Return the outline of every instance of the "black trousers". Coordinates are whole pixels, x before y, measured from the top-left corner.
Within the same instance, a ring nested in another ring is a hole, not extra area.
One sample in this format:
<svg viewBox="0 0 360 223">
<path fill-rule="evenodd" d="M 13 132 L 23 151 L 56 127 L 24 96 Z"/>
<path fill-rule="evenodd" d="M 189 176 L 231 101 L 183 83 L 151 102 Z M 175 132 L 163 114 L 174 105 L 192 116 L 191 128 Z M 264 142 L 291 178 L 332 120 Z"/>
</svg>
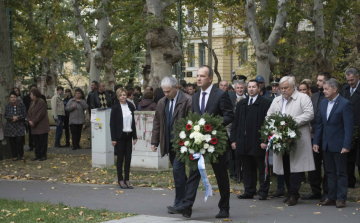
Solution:
<svg viewBox="0 0 360 223">
<path fill-rule="evenodd" d="M 185 163 L 184 163 L 177 159 L 176 154 L 176 152 L 172 151 L 172 146 L 170 146 L 170 151 L 169 156 L 171 164 L 173 168 L 173 172 L 175 188 L 175 195 L 174 206 L 181 206 L 186 193 L 186 187 L 187 177 L 185 167 Z"/>
<path fill-rule="evenodd" d="M 33 136 L 31 132 L 31 128 L 29 124 L 28 126 L 29 136 L 29 145 L 30 149 L 33 149 L 35 146 Z"/>
<path fill-rule="evenodd" d="M 350 188 L 354 188 L 356 183 L 355 170 L 356 166 L 356 162 L 347 162 L 347 169 L 348 183 L 348 187 Z M 358 165 L 358 167 L 358 172 L 360 169 Z"/>
<path fill-rule="evenodd" d="M 129 181 L 129 176 L 131 160 L 132 152 L 132 132 L 129 133 L 123 132 L 121 138 L 116 140 L 117 142 L 116 146 L 115 147 L 117 155 L 117 165 L 118 181 L 124 181 L 122 168 L 124 157 L 125 159 L 124 169 L 125 181 Z"/>
<path fill-rule="evenodd" d="M 11 148 L 13 158 L 23 157 L 24 155 L 24 147 L 23 142 L 24 137 L 22 136 L 19 136 L 15 137 L 8 137 Z"/>
<path fill-rule="evenodd" d="M 290 159 L 288 154 L 284 155 L 283 156 L 283 162 L 284 176 L 286 185 L 289 190 L 289 197 L 293 197 L 293 198 L 297 199 L 300 197 L 299 190 L 301 186 L 301 183 L 303 178 L 304 172 L 292 173 L 290 171 Z"/>
<path fill-rule="evenodd" d="M 46 134 L 41 134 L 33 135 L 33 137 L 35 144 L 35 156 L 39 158 L 45 157 L 46 158 L 48 143 L 48 133 L 44 133 Z"/>
<path fill-rule="evenodd" d="M 323 194 L 327 194 L 328 192 L 328 182 L 326 172 L 322 178 L 322 167 L 324 168 L 324 172 L 326 170 L 325 165 L 323 150 L 319 148 L 319 153 L 317 153 L 313 152 L 314 155 L 315 169 L 314 171 L 309 171 L 308 174 L 309 182 L 313 193 L 316 194 L 321 194 L 321 193 L 323 189 Z M 322 148 L 321 145 L 320 148 Z"/>
<path fill-rule="evenodd" d="M 81 134 L 82 130 L 83 124 L 71 124 L 70 127 L 72 136 L 72 140 L 73 148 L 81 148 L 80 145 Z"/>
<path fill-rule="evenodd" d="M 243 170 L 244 183 L 245 193 L 251 195 L 252 195 L 256 194 L 257 176 L 257 168 L 259 172 L 259 182 L 260 186 L 259 191 L 259 195 L 263 195 L 267 197 L 270 185 L 270 179 L 269 175 L 267 176 L 265 181 L 265 156 L 242 155 L 241 155 L 241 159 Z"/>
<path fill-rule="evenodd" d="M 70 145 L 70 131 L 71 127 L 69 125 L 69 116 L 65 116 L 64 121 L 63 128 L 65 131 L 66 141 L 66 145 Z"/>
<path fill-rule="evenodd" d="M 218 206 L 220 210 L 229 211 L 230 207 L 229 206 L 230 192 L 229 179 L 226 166 L 226 152 L 224 154 L 218 157 L 218 163 L 211 163 L 218 185 L 220 193 L 220 200 Z M 195 200 L 198 187 L 201 176 L 198 169 L 195 170 L 191 169 L 190 171 L 189 178 L 186 184 L 187 188 L 185 197 L 183 201 L 183 206 L 186 208 L 192 208 L 193 204 Z"/>
</svg>

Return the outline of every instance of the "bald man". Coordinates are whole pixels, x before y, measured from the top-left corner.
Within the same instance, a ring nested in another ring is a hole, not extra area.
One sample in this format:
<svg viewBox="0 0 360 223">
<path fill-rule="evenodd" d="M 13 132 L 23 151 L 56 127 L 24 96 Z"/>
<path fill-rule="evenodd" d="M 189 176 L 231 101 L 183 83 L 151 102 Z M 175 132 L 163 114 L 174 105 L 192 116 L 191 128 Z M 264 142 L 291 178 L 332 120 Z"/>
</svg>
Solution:
<svg viewBox="0 0 360 223">
<path fill-rule="evenodd" d="M 110 96 L 106 91 L 105 83 L 101 82 L 99 84 L 98 91 L 93 93 L 90 99 L 91 103 L 90 107 L 92 108 L 90 109 L 99 108 L 107 108 L 112 106 L 112 101 Z"/>
<path fill-rule="evenodd" d="M 219 85 L 219 89 L 224 90 L 222 91 L 228 92 L 229 83 L 226 81 L 221 81 Z"/>
</svg>

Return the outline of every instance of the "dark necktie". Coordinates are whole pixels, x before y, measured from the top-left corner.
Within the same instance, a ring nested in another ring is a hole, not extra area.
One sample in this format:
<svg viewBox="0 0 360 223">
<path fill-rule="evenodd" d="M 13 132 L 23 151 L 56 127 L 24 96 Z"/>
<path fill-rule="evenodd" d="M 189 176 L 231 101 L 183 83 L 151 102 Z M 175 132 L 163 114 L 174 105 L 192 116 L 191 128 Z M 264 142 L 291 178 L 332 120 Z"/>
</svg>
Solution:
<svg viewBox="0 0 360 223">
<path fill-rule="evenodd" d="M 170 104 L 169 118 L 169 124 L 172 125 L 173 115 L 173 109 L 174 99 L 171 99 L 170 102 L 171 106 Z"/>
<path fill-rule="evenodd" d="M 203 115 L 205 111 L 205 96 L 207 93 L 206 92 L 202 92 L 202 96 L 201 107 L 201 114 Z"/>
<path fill-rule="evenodd" d="M 251 98 L 250 101 L 249 105 L 252 105 L 253 103 L 253 98 Z"/>
</svg>

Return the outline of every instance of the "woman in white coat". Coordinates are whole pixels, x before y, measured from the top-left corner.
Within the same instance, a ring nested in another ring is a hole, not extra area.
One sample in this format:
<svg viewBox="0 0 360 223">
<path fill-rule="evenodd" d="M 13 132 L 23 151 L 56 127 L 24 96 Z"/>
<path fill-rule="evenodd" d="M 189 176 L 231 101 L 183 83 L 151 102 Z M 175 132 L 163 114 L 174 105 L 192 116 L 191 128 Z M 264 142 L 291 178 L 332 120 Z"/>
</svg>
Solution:
<svg viewBox="0 0 360 223">
<path fill-rule="evenodd" d="M 299 197 L 299 190 L 304 172 L 315 170 L 314 160 L 313 156 L 311 140 L 310 123 L 314 116 L 312 102 L 308 95 L 299 93 L 295 88 L 295 83 L 292 77 L 286 76 L 280 80 L 280 86 L 281 96 L 274 99 L 266 116 L 279 112 L 292 116 L 299 126 L 299 130 L 302 134 L 300 139 L 297 142 L 296 148 L 288 154 L 283 156 L 274 154 L 273 159 L 273 172 L 279 175 L 284 175 L 286 184 L 289 189 L 289 197 L 284 200 L 284 203 L 288 206 L 296 205 Z"/>
</svg>

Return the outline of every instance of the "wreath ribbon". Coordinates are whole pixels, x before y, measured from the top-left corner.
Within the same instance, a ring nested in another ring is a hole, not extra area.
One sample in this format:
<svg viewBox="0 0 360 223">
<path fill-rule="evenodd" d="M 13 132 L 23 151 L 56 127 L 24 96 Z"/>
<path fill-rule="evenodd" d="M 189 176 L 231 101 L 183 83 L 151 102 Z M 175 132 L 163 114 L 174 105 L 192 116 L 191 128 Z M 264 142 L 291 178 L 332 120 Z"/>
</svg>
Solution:
<svg viewBox="0 0 360 223">
<path fill-rule="evenodd" d="M 265 163 L 265 181 L 266 179 L 266 178 L 269 173 L 269 160 L 268 162 L 269 154 L 269 150 L 272 144 L 274 139 L 275 139 L 274 134 L 268 137 L 268 142 L 266 150 Z"/>
<path fill-rule="evenodd" d="M 203 155 L 199 154 L 201 153 L 196 153 L 192 155 L 194 159 L 198 159 L 198 167 L 200 174 L 202 178 L 202 180 L 206 190 L 206 193 L 204 201 L 206 202 L 207 198 L 210 196 L 212 196 L 212 188 L 209 182 L 205 166 L 205 161 Z"/>
</svg>

